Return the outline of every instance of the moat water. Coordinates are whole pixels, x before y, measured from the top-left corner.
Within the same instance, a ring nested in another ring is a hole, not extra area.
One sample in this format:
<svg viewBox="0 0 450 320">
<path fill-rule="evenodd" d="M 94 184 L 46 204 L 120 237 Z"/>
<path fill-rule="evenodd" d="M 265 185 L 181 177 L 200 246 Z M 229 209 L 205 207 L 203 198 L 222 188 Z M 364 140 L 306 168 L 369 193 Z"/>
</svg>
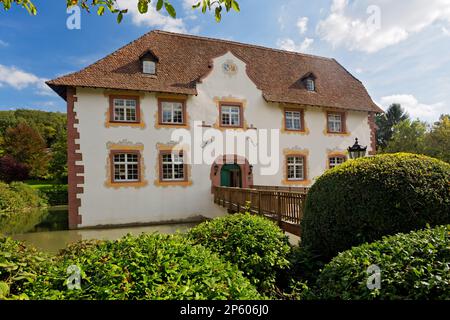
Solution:
<svg viewBox="0 0 450 320">
<path fill-rule="evenodd" d="M 52 253 L 56 253 L 65 247 L 70 243 L 82 240 L 89 240 L 93 239 L 102 240 L 115 240 L 120 238 L 129 233 L 134 235 L 138 235 L 142 233 L 152 233 L 157 232 L 167 234 L 172 234 L 178 232 L 184 232 L 196 225 L 196 223 L 170 224 L 132 227 L 92 229 L 74 230 L 68 230 L 67 219 L 67 206 L 53 207 L 44 214 L 41 221 L 31 229 L 10 235 L 13 239 L 23 241 L 43 251 Z"/>
</svg>

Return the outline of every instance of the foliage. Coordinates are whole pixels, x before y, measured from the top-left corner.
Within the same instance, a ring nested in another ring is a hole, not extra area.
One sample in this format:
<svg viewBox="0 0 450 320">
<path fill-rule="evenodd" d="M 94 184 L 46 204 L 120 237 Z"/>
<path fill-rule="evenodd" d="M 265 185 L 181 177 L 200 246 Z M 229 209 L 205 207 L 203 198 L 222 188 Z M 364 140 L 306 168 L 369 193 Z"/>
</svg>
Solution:
<svg viewBox="0 0 450 320">
<path fill-rule="evenodd" d="M 43 276 L 50 267 L 53 259 L 31 247 L 27 247 L 23 244 L 6 237 L 0 237 L 0 299 L 28 299 L 28 297 L 24 292 L 32 286 L 38 275 Z"/>
<path fill-rule="evenodd" d="M 320 270 L 324 265 L 322 258 L 320 254 L 316 253 L 310 248 L 305 246 L 300 243 L 300 245 L 293 248 L 289 256 L 290 266 L 291 264 L 288 275 L 287 279 L 293 279 L 297 281 L 301 281 L 305 283 L 315 283 L 318 276 Z"/>
<path fill-rule="evenodd" d="M 37 110 L 17 109 L 18 110 L 6 111 L 0 111 L 0 135 L 4 134 L 8 128 L 16 127 L 20 123 L 24 123 L 36 130 L 45 141 L 46 145 L 48 148 L 52 147 L 54 143 L 63 137 L 66 138 L 66 114 L 58 112 L 49 112 Z"/>
<path fill-rule="evenodd" d="M 5 154 L 9 155 L 15 159 L 16 161 L 25 165 L 30 169 L 30 175 L 34 177 L 42 177 L 47 174 L 49 157 L 46 151 L 46 147 L 45 142 L 39 133 L 34 129 L 25 123 L 21 122 L 16 127 L 7 129 L 4 136 L 3 147 Z"/>
<path fill-rule="evenodd" d="M 45 213 L 42 209 L 46 208 L 46 203 L 44 199 L 40 198 L 38 192 L 30 187 L 22 183 L 16 182 L 9 185 L 4 183 L 0 182 L 0 233 L 11 234 L 19 232 L 24 232 L 32 228 L 37 224 L 38 224 Z"/>
<path fill-rule="evenodd" d="M 228 216 L 221 217 L 202 223 L 189 231 L 189 236 L 195 243 L 200 244 L 219 254 L 224 259 L 237 265 L 247 278 L 261 290 L 271 289 L 274 285 L 277 273 L 288 267 L 288 263 L 287 257 L 290 249 L 287 237 L 273 222 L 263 217 L 246 214 L 236 214 Z"/>
<path fill-rule="evenodd" d="M 326 299 L 353 299 L 363 300 L 382 299 L 389 300 L 398 299 L 418 300 L 422 299 L 431 300 L 450 300 L 450 225 L 426 230 L 391 236 L 370 244 L 365 244 L 340 254 L 325 266 L 319 277 L 317 285 L 319 298 Z M 369 277 L 366 269 L 373 264 L 378 266 L 381 271 L 380 275 L 381 283 L 380 289 L 369 290 L 366 285 Z"/>
<path fill-rule="evenodd" d="M 393 130 L 394 126 L 401 122 L 409 119 L 409 115 L 402 108 L 400 104 L 392 104 L 384 114 L 377 115 L 375 121 L 378 128 L 377 133 L 377 145 L 382 148 L 385 148 L 388 142 L 392 138 Z"/>
<path fill-rule="evenodd" d="M 48 186 L 44 185 L 44 186 L 37 188 L 41 194 L 41 196 L 47 200 L 49 204 L 53 206 L 56 205 L 67 205 L 68 203 L 68 186 L 66 185 L 52 185 Z"/>
<path fill-rule="evenodd" d="M 434 124 L 431 130 L 425 137 L 425 151 L 424 153 L 431 156 L 450 163 L 450 115 L 442 115 L 439 120 L 439 121 Z"/>
<path fill-rule="evenodd" d="M 39 197 L 38 192 L 29 186 L 19 182 L 15 182 L 10 185 L 0 182 L 0 219 L 3 217 L 8 217 L 15 214 L 18 214 L 28 209 L 32 209 L 37 208 L 44 207 L 46 203 L 43 199 Z"/>
<path fill-rule="evenodd" d="M 14 181 L 22 181 L 28 179 L 29 175 L 29 168 L 25 165 L 21 163 L 16 161 L 11 155 L 6 155 L 0 158 L 0 180 L 8 183 Z"/>
<path fill-rule="evenodd" d="M 66 134 L 60 136 L 58 140 L 52 145 L 52 158 L 50 162 L 50 167 L 52 178 L 62 183 L 67 183 L 68 179 L 67 156 L 67 139 Z"/>
<path fill-rule="evenodd" d="M 89 13 L 92 9 L 96 9 L 97 15 L 102 16 L 106 9 L 113 14 L 117 14 L 117 21 L 119 24 L 122 20 L 124 15 L 128 12 L 128 8 L 120 8 L 118 0 L 67 0 L 67 8 L 78 5 L 83 9 Z M 228 12 L 232 9 L 238 12 L 240 11 L 239 5 L 236 0 L 199 0 L 198 4 L 193 4 L 192 8 L 195 9 L 201 7 L 202 14 L 209 10 L 209 11 L 214 10 L 216 21 L 221 21 L 221 14 L 224 9 Z M 31 0 L 0 0 L 5 10 L 9 10 L 13 3 L 24 7 L 32 15 L 37 15 L 37 9 Z M 176 18 L 176 11 L 169 0 L 154 0 L 156 3 L 155 9 L 159 12 L 163 7 L 172 18 Z M 152 0 L 136 0 L 138 9 L 141 14 L 147 13 Z"/>
<path fill-rule="evenodd" d="M 393 131 L 391 139 L 388 141 L 384 151 L 388 153 L 405 152 L 423 154 L 425 150 L 426 123 L 419 121 L 420 120 L 410 121 L 409 119 L 402 121 L 393 127 Z"/>
<path fill-rule="evenodd" d="M 334 257 L 337 253 L 362 243 L 377 240 L 383 236 L 423 228 L 428 224 L 432 226 L 450 223 L 450 190 L 448 185 L 450 178 L 450 164 L 424 156 L 399 153 L 401 154 L 388 154 L 349 161 L 324 173 L 311 188 L 306 199 L 304 216 L 301 224 L 302 230 L 302 244 L 323 255 L 325 260 Z"/>
<path fill-rule="evenodd" d="M 200 245 L 194 245 L 185 238 L 178 235 L 143 234 L 137 237 L 127 236 L 115 241 L 107 241 L 95 243 L 80 244 L 70 247 L 59 256 L 56 263 L 48 272 L 38 276 L 32 288 L 28 288 L 26 292 L 30 298 L 35 299 L 158 299 L 254 299 L 261 298 L 256 290 L 235 266 L 223 261 L 216 255 Z M 81 290 L 67 290 L 67 268 L 72 265 L 77 265 L 81 270 Z"/>
</svg>

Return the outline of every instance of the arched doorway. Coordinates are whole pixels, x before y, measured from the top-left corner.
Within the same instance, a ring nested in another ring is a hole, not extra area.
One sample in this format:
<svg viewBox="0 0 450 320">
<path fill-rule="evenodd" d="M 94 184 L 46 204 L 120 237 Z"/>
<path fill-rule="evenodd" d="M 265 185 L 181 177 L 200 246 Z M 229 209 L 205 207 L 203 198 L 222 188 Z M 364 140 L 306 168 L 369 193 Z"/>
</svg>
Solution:
<svg viewBox="0 0 450 320">
<path fill-rule="evenodd" d="M 241 188 L 242 186 L 242 174 L 241 169 L 238 164 L 224 164 L 221 169 L 220 176 L 220 186 L 231 187 L 237 187 Z"/>
<path fill-rule="evenodd" d="M 246 188 L 248 188 L 253 185 L 253 168 L 245 157 L 234 155 L 226 155 L 224 156 L 219 156 L 216 160 L 211 167 L 210 176 L 212 187 L 223 186 Z"/>
</svg>

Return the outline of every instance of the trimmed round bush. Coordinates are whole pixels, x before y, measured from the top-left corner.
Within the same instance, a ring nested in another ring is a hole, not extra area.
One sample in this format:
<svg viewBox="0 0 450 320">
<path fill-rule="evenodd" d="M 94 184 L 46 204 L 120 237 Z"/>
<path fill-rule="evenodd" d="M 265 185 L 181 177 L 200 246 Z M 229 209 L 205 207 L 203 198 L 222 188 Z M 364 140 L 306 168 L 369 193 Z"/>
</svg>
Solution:
<svg viewBox="0 0 450 320">
<path fill-rule="evenodd" d="M 247 278 L 260 289 L 269 289 L 273 286 L 278 272 L 288 267 L 290 262 L 287 259 L 290 249 L 288 238 L 280 228 L 273 222 L 263 217 L 246 214 L 236 214 L 218 218 L 202 223 L 189 231 L 189 236 L 194 242 L 202 245 L 217 253 L 222 258 L 232 263 L 237 265 Z"/>
<path fill-rule="evenodd" d="M 323 299 L 351 299 L 370 300 L 374 299 L 397 300 L 401 299 L 416 300 L 424 299 L 429 300 L 450 300 L 450 225 L 435 228 L 387 237 L 382 240 L 369 244 L 365 244 L 340 254 L 324 267 L 317 281 L 317 297 Z M 366 271 L 372 264 L 380 267 L 380 288 L 371 290 L 367 288 L 367 282 L 374 284 L 373 280 L 368 277 L 374 273 Z"/>
<path fill-rule="evenodd" d="M 79 243 L 69 247 L 61 252 L 54 266 L 37 278 L 32 288 L 26 292 L 31 299 L 98 299 L 102 300 L 117 299 L 197 299 L 257 299 L 261 298 L 257 291 L 235 266 L 223 261 L 219 257 L 200 245 L 194 245 L 184 237 L 158 234 L 135 236 L 129 235 L 115 241 L 110 241 Z M 78 266 L 81 271 L 81 290 L 68 290 L 67 285 L 67 268 L 73 265 Z"/>
<path fill-rule="evenodd" d="M 330 259 L 340 252 L 362 243 L 375 241 L 385 236 L 424 228 L 427 224 L 431 226 L 450 224 L 450 164 L 425 156 L 400 153 L 381 155 L 349 161 L 324 173 L 311 188 L 306 199 L 304 216 L 301 224 L 302 230 L 302 243 L 323 256 L 325 260 Z"/>
</svg>

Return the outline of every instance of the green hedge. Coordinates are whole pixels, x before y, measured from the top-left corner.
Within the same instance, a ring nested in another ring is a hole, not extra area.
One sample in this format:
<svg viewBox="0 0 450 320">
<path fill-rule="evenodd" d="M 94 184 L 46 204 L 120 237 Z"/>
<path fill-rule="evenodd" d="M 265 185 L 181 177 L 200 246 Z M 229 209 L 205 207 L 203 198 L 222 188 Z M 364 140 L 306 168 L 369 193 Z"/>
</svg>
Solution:
<svg viewBox="0 0 450 320">
<path fill-rule="evenodd" d="M 362 243 L 377 240 L 384 236 L 423 228 L 428 224 L 432 226 L 450 224 L 450 164 L 429 157 L 410 154 L 387 154 L 349 161 L 323 174 L 310 189 L 306 200 L 304 216 L 302 222 L 302 244 L 323 255 L 325 260 L 330 259 L 340 252 Z"/>
<path fill-rule="evenodd" d="M 52 262 L 52 258 L 45 254 L 38 251 L 32 247 L 28 247 L 18 241 L 14 241 L 9 238 L 4 237 L 0 237 L 0 300 L 5 299 L 26 299 L 30 298 L 24 292 L 30 289 L 38 276 L 44 274 L 50 269 Z"/>
<path fill-rule="evenodd" d="M 221 257 L 226 260 L 237 265 L 252 282 L 261 290 L 271 289 L 275 283 L 277 272 L 287 268 L 289 264 L 287 257 L 290 250 L 288 239 L 281 229 L 271 221 L 263 217 L 246 214 L 235 214 L 230 216 L 221 217 L 202 223 L 189 231 L 189 236 L 194 242 L 202 245 L 217 253 Z"/>
<path fill-rule="evenodd" d="M 369 244 L 365 244 L 340 254 L 325 266 L 318 279 L 316 293 L 318 298 L 325 299 L 375 299 L 450 300 L 450 225 L 426 230 L 386 237 L 382 240 Z M 381 289 L 368 290 L 367 285 L 368 274 L 366 269 L 373 264 L 380 268 Z"/>
<path fill-rule="evenodd" d="M 38 189 L 41 193 L 47 200 L 50 205 L 67 205 L 68 203 L 68 186 L 66 185 L 53 185 L 49 186 L 45 185 L 46 186 L 39 187 Z"/>
<path fill-rule="evenodd" d="M 235 266 L 222 261 L 219 257 L 202 246 L 194 245 L 185 238 L 177 235 L 173 236 L 155 234 L 136 237 L 127 236 L 115 241 L 81 243 L 64 250 L 52 268 L 38 277 L 26 292 L 31 299 L 184 299 L 257 299 L 261 297 L 256 290 Z M 77 265 L 82 271 L 81 290 L 68 290 L 66 286 L 67 275 L 65 270 L 72 265 Z"/>
</svg>

